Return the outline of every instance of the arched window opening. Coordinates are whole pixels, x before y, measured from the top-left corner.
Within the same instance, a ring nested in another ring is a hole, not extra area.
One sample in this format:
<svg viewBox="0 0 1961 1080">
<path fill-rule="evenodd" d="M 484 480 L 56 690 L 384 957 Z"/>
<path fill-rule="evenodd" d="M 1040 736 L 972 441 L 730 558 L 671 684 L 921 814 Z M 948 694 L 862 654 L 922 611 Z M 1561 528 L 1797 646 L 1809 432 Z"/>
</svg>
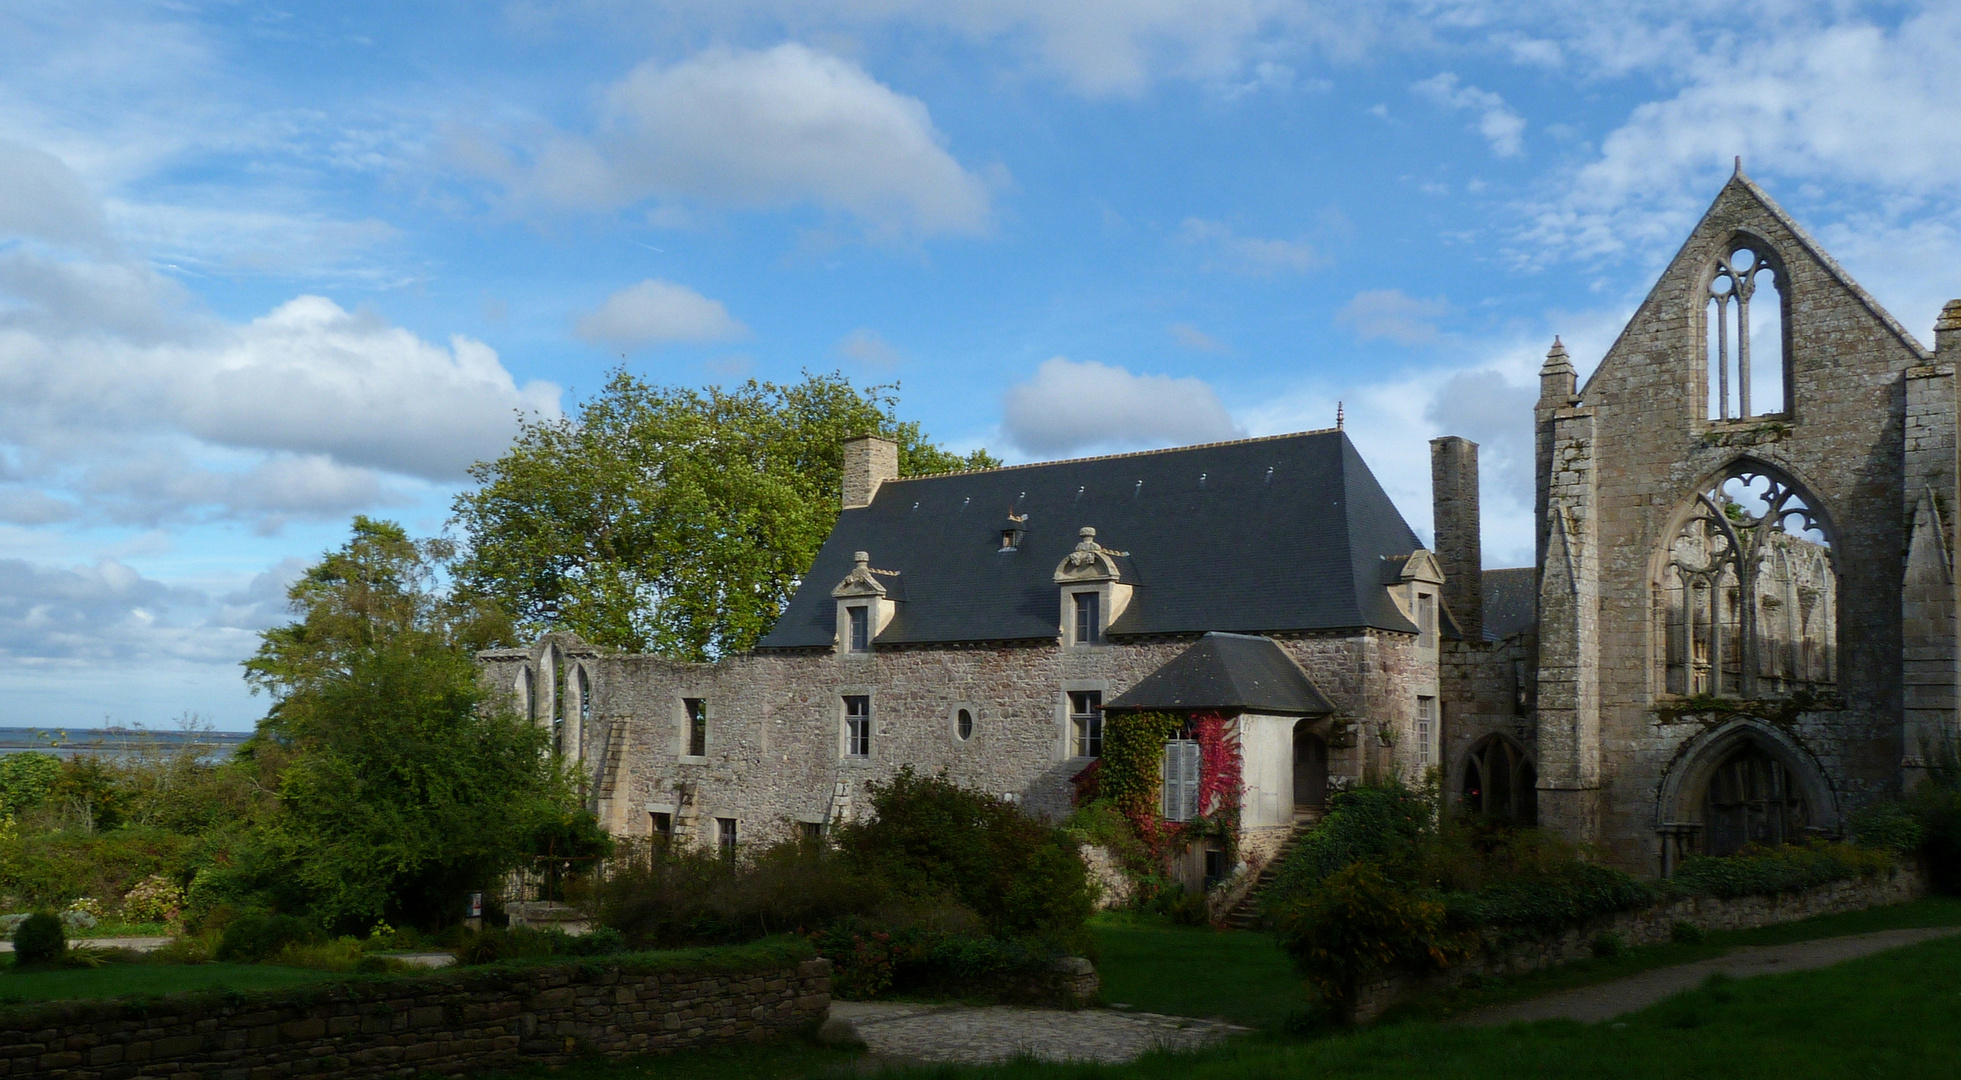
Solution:
<svg viewBox="0 0 1961 1080">
<path fill-rule="evenodd" d="M 1734 419 L 1786 412 L 1783 276 L 1780 264 L 1752 241 L 1739 239 L 1727 254 L 1718 259 L 1707 288 L 1705 325 L 1709 375 L 1708 402 L 1710 419 Z"/>
<path fill-rule="evenodd" d="M 1786 767 L 1757 744 L 1750 742 L 1725 759 L 1711 776 L 1703 798 L 1704 852 L 1710 855 L 1730 855 L 1748 846 L 1767 846 L 1804 841 L 1810 812 L 1799 784 Z"/>
<path fill-rule="evenodd" d="M 516 688 L 519 699 L 519 710 L 528 722 L 536 723 L 537 718 L 534 677 L 530 667 L 521 669 Z"/>
<path fill-rule="evenodd" d="M 563 753 L 566 715 L 566 674 L 558 652 L 555 647 L 546 655 L 550 668 L 550 711 L 552 731 L 552 745 L 554 753 Z"/>
<path fill-rule="evenodd" d="M 1490 735 L 1474 746 L 1466 762 L 1459 804 L 1470 814 L 1490 820 L 1525 826 L 1536 825 L 1536 771 L 1528 757 L 1513 743 L 1497 735 Z"/>
<path fill-rule="evenodd" d="M 591 680 L 586 667 L 580 666 L 577 670 L 577 677 L 578 699 L 579 703 L 578 712 L 582 730 L 590 723 L 592 710 Z"/>
<path fill-rule="evenodd" d="M 1669 542 L 1657 595 L 1663 638 L 1663 691 L 1670 694 L 1774 697 L 1829 692 L 1836 684 L 1836 579 L 1829 538 L 1813 505 L 1787 479 L 1745 462 L 1697 498 L 1690 516 Z"/>
</svg>

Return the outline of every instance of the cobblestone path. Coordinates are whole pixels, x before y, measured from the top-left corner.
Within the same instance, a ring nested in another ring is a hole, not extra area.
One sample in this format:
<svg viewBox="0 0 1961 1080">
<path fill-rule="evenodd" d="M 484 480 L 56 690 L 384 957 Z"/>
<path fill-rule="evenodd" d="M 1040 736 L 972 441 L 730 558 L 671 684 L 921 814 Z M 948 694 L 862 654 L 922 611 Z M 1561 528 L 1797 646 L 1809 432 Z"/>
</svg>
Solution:
<svg viewBox="0 0 1961 1080">
<path fill-rule="evenodd" d="M 1650 971 L 1605 983 L 1552 993 L 1538 998 L 1476 1010 L 1459 1017 L 1457 1023 L 1491 1025 L 1559 1018 L 1595 1023 L 1647 1007 L 1673 995 L 1699 986 L 1712 974 L 1721 973 L 1738 978 L 1826 967 L 1840 962 L 1961 932 L 1961 926 L 1891 930 L 1772 946 L 1738 947 L 1722 957 Z"/>
<path fill-rule="evenodd" d="M 1051 1061 L 1126 1062 L 1157 1048 L 1182 1049 L 1199 1047 L 1248 1029 L 1222 1022 L 1107 1009 L 1059 1010 L 999 1006 L 977 1007 L 950 1005 L 833 1001 L 830 1018 L 850 1022 L 873 1055 L 928 1062 L 992 1063 L 1023 1055 Z"/>
</svg>

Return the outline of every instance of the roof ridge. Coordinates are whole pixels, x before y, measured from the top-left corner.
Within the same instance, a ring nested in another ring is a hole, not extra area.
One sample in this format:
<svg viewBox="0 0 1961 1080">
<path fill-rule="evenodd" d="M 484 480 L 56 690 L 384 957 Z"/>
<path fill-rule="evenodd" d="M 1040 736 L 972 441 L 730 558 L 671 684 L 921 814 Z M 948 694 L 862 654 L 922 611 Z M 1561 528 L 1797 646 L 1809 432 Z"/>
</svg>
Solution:
<svg viewBox="0 0 1961 1080">
<path fill-rule="evenodd" d="M 1312 435 L 1318 435 L 1342 432 L 1342 428 L 1330 427 L 1269 435 L 1128 452 L 1007 465 L 989 468 L 957 470 L 900 477 L 883 482 L 890 483 L 958 476 L 1003 472 L 1038 467 L 1120 459 L 1269 441 Z"/>
</svg>

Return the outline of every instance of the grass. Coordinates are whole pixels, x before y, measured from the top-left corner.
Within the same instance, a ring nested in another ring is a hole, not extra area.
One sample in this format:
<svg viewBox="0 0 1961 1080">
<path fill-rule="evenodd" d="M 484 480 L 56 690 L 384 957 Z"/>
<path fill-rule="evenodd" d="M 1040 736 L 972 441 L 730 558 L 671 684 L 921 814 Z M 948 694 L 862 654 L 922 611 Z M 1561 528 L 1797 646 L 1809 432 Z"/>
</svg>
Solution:
<svg viewBox="0 0 1961 1080">
<path fill-rule="evenodd" d="M 276 989 L 335 977 L 329 972 L 273 965 L 114 963 L 95 968 L 67 968 L 51 970 L 17 970 L 9 966 L 0 975 L 0 1002 L 18 1002 L 162 995 L 187 991 L 220 988 L 239 990 Z"/>
<path fill-rule="evenodd" d="M 1482 980 L 1404 1004 L 1392 1010 L 1386 1020 L 1442 1019 L 1475 1009 L 1604 982 L 1656 969 L 1722 956 L 1735 947 L 1773 945 L 1894 929 L 1961 925 L 1961 898 L 1931 897 L 1906 904 L 1856 911 L 1748 930 L 1712 933 L 1698 944 L 1666 944 L 1632 948 L 1616 957 L 1584 960 L 1536 972 Z"/>
<path fill-rule="evenodd" d="M 1205 1018 L 1219 1017 L 1248 1026 L 1275 1029 L 1305 1006 L 1308 992 L 1289 959 L 1271 936 L 1261 933 L 1178 926 L 1159 916 L 1104 914 L 1093 919 L 1090 928 L 1099 948 L 1098 966 L 1104 1002 L 1126 1004 L 1139 1011 Z"/>
<path fill-rule="evenodd" d="M 103 921 L 90 928 L 78 930 L 70 929 L 66 932 L 71 940 L 80 940 L 116 937 L 157 937 L 170 936 L 170 927 L 163 922 L 145 923 L 131 923 Z"/>
<path fill-rule="evenodd" d="M 1717 980 L 1615 1023 L 1595 1026 L 1559 1020 L 1500 1028 L 1466 1028 L 1432 1022 L 1409 1022 L 1306 1042 L 1245 1040 L 1195 1055 L 1155 1055 L 1130 1065 L 1109 1067 L 1020 1063 L 994 1067 L 904 1069 L 880 1074 L 894 1080 L 1263 1080 L 1270 1077 L 1376 1080 L 1515 1080 L 1519 1077 L 1557 1076 L 1567 1080 L 1675 1080 L 1686 1078 L 1770 1077 L 1788 1080 L 1953 1078 L 1961 1051 L 1961 939 L 1949 938 L 1861 959 L 1830 969 L 1746 980 Z"/>
</svg>

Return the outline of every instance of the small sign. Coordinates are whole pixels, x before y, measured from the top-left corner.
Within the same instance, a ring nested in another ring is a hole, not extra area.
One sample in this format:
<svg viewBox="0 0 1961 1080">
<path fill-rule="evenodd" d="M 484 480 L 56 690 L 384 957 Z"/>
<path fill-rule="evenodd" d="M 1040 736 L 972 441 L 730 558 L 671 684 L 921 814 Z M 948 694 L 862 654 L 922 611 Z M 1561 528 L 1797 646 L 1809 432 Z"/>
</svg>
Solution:
<svg viewBox="0 0 1961 1080">
<path fill-rule="evenodd" d="M 468 908 L 468 918 L 481 918 L 483 914 L 483 892 L 473 892 L 469 895 Z"/>
</svg>

